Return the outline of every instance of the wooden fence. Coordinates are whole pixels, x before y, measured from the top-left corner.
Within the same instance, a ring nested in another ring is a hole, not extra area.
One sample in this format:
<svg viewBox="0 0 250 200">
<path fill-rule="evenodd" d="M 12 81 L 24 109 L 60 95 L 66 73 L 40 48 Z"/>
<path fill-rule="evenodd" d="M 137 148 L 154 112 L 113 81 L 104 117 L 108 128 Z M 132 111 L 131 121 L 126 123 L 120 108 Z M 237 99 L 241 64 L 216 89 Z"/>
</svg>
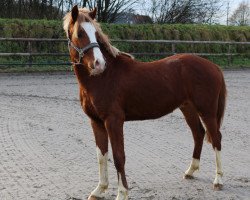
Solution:
<svg viewBox="0 0 250 200">
<path fill-rule="evenodd" d="M 196 53 L 190 52 L 190 53 L 202 56 L 223 56 L 227 58 L 229 66 L 233 57 L 233 56 L 242 55 L 246 55 L 242 53 L 231 53 L 231 45 L 242 45 L 246 46 L 250 45 L 250 42 L 246 42 L 224 41 L 194 41 L 172 40 L 110 40 L 114 43 L 128 43 L 132 44 L 137 43 L 146 43 L 166 45 L 171 45 L 171 51 L 169 52 L 154 53 L 144 52 L 129 52 L 133 55 L 138 56 L 167 56 L 176 54 L 176 45 L 180 44 L 195 45 L 197 44 L 202 45 L 211 45 L 215 44 L 222 45 L 227 45 L 227 52 L 221 53 L 205 53 L 207 52 L 200 53 Z M 28 66 L 37 65 L 69 65 L 69 62 L 59 63 L 33 63 L 32 58 L 34 56 L 69 56 L 68 52 L 63 53 L 59 52 L 50 53 L 42 52 L 32 52 L 32 43 L 37 42 L 44 42 L 48 43 L 53 42 L 61 42 L 67 44 L 67 39 L 57 39 L 35 38 L 0 38 L 0 42 L 27 42 L 28 46 L 28 52 L 0 52 L 0 57 L 20 56 L 24 56 L 29 58 L 27 63 L 1 63 L 0 61 L 0 66 L 13 65 L 30 65 Z M 180 53 L 188 53 L 186 52 L 177 52 Z"/>
</svg>

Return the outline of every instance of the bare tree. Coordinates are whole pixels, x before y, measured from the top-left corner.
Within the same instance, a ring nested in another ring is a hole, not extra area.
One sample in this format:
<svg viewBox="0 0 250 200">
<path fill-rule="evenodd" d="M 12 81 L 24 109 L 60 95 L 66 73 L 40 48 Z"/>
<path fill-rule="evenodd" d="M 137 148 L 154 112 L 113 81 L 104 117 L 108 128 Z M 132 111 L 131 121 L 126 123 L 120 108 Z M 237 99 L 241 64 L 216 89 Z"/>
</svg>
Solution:
<svg viewBox="0 0 250 200">
<path fill-rule="evenodd" d="M 62 18 L 65 13 L 71 10 L 74 5 L 77 4 L 80 6 L 85 7 L 92 9 L 97 6 L 98 10 L 98 20 L 102 22 L 113 22 L 119 17 L 121 13 L 132 12 L 133 6 L 140 0 L 0 0 L 0 17 L 11 18 L 40 18 L 55 19 Z"/>
<path fill-rule="evenodd" d="M 212 23 L 216 17 L 217 13 L 219 12 L 222 5 L 222 2 L 218 0 L 171 0 L 173 1 L 167 0 L 150 0 L 150 5 L 148 9 L 148 14 L 150 14 L 153 20 L 157 23 Z"/>
<path fill-rule="evenodd" d="M 12 18 L 14 15 L 14 13 L 9 11 L 12 11 L 14 8 L 14 2 L 15 4 L 14 0 L 0 0 L 0 17 L 5 17 Z"/>
<path fill-rule="evenodd" d="M 237 9 L 234 11 L 232 15 L 229 19 L 230 24 L 233 25 L 237 25 L 241 26 L 250 25 L 250 6 L 248 2 L 244 1 L 242 1 L 239 5 Z"/>
<path fill-rule="evenodd" d="M 57 7 L 56 2 L 59 0 L 0 0 L 0 17 L 5 18 L 20 18 L 39 19 L 43 18 L 50 19 L 57 19 L 61 18 L 62 15 L 63 17 L 63 12 Z"/>
<path fill-rule="evenodd" d="M 131 13 L 132 11 L 133 6 L 134 6 L 140 1 L 138 0 L 82 0 L 79 2 L 81 6 L 91 8 L 89 9 L 94 9 L 92 8 L 97 7 L 98 13 L 97 11 L 98 21 L 103 22 L 107 22 L 111 23 L 117 20 L 119 17 L 121 13 L 125 13 L 126 12 Z"/>
</svg>

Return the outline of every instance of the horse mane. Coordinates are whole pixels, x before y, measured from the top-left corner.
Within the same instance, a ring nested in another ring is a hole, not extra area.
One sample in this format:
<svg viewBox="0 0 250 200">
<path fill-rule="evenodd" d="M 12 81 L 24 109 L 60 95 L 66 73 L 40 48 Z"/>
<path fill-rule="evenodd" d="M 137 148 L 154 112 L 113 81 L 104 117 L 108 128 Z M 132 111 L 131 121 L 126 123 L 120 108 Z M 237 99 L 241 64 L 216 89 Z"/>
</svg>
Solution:
<svg viewBox="0 0 250 200">
<path fill-rule="evenodd" d="M 119 55 L 124 55 L 133 59 L 135 58 L 130 54 L 123 52 L 122 52 L 111 44 L 111 43 L 108 36 L 105 34 L 103 32 L 100 25 L 97 21 L 92 19 L 89 15 L 90 10 L 89 10 L 86 8 L 79 8 L 79 16 L 77 21 L 79 25 L 82 22 L 86 21 L 85 19 L 93 24 L 98 34 L 98 42 L 100 42 L 111 55 L 115 58 Z M 70 25 L 72 19 L 71 18 L 71 12 L 68 12 L 63 19 L 63 27 L 67 35 L 67 37 L 69 37 L 68 34 L 69 25 Z"/>
</svg>

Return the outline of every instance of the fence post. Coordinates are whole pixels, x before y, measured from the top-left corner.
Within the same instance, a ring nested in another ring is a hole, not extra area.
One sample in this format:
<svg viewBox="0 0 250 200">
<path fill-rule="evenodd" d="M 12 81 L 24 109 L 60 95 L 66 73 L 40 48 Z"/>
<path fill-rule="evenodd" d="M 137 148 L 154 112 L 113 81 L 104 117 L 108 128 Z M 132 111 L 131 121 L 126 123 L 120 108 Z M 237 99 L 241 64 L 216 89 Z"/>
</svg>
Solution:
<svg viewBox="0 0 250 200">
<path fill-rule="evenodd" d="M 173 55 L 176 54 L 176 48 L 175 43 L 172 43 L 171 45 L 172 49 L 172 53 Z"/>
<path fill-rule="evenodd" d="M 232 60 L 231 55 L 231 45 L 229 43 L 228 48 L 228 64 L 229 68 L 231 65 L 231 58 Z"/>
<path fill-rule="evenodd" d="M 29 67 L 32 67 L 32 61 L 33 63 L 32 56 L 31 57 L 32 50 L 31 41 L 28 41 L 28 51 L 30 55 L 29 54 L 28 63 Z"/>
</svg>

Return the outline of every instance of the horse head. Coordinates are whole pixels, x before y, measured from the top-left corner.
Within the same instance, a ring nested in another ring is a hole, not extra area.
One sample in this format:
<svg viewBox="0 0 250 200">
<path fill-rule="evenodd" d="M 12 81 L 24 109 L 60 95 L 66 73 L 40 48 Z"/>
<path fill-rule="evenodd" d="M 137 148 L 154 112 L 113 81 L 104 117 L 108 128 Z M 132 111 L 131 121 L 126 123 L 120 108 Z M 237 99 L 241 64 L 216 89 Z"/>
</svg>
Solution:
<svg viewBox="0 0 250 200">
<path fill-rule="evenodd" d="M 69 51 L 72 63 L 76 66 L 81 67 L 85 67 L 89 71 L 90 75 L 96 75 L 102 73 L 105 69 L 106 63 L 97 40 L 97 31 L 94 22 L 96 15 L 96 8 L 91 11 L 85 8 L 78 9 L 78 7 L 74 6 L 71 12 L 67 14 L 64 18 L 64 29 L 68 37 L 68 41 Z"/>
</svg>

